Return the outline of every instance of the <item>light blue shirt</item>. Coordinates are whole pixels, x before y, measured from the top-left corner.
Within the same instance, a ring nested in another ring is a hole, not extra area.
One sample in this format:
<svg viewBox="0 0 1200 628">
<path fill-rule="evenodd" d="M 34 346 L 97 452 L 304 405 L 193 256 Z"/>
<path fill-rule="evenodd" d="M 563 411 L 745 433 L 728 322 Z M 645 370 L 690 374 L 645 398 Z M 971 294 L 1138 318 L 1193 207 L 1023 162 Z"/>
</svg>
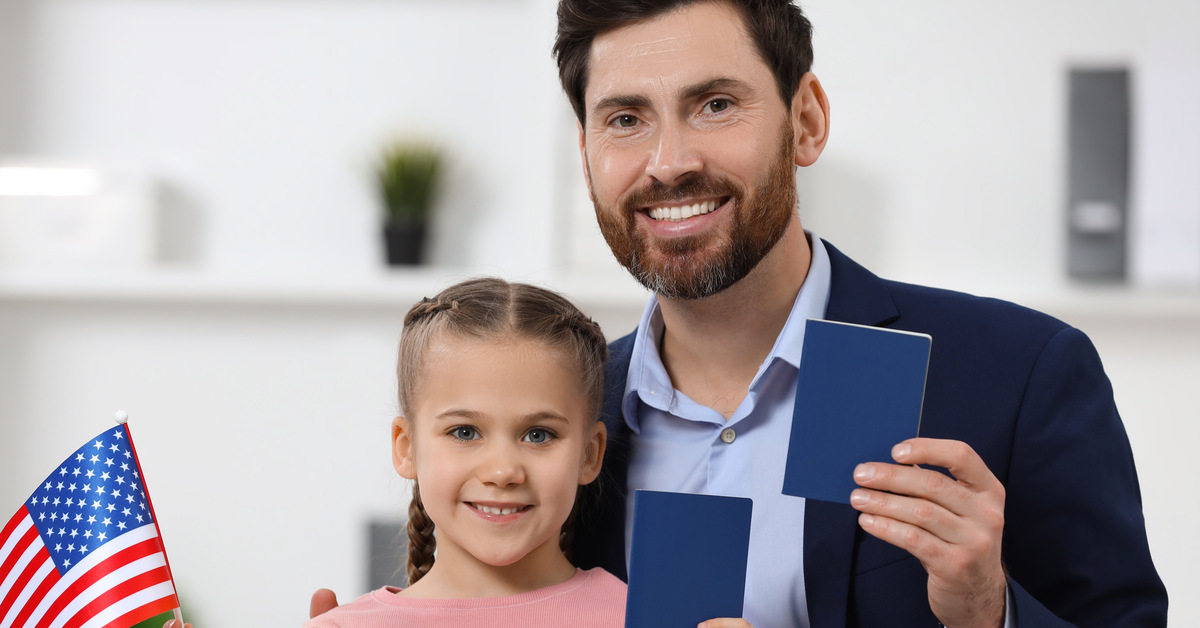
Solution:
<svg viewBox="0 0 1200 628">
<path fill-rule="evenodd" d="M 812 262 L 788 319 L 749 387 L 746 397 L 729 419 L 674 389 L 658 352 L 664 324 L 656 297 L 645 308 L 634 344 L 623 404 L 625 420 L 636 436 L 628 474 L 627 552 L 632 525 L 634 490 L 643 489 L 747 497 L 754 501 L 749 549 L 744 616 L 756 628 L 809 626 L 804 582 L 803 553 L 804 499 L 781 494 L 805 324 L 808 318 L 824 318 L 830 291 L 831 274 L 828 253 L 819 238 L 811 235 Z M 720 530 L 712 531 L 713 543 L 721 543 Z M 722 435 L 731 429 L 733 437 L 729 443 Z"/>
<path fill-rule="evenodd" d="M 626 531 L 627 565 L 631 543 L 634 492 L 639 489 L 747 497 L 754 501 L 743 617 L 756 628 L 809 627 L 804 580 L 803 545 L 804 499 L 781 494 L 806 320 L 825 318 L 830 292 L 831 272 L 828 254 L 821 240 L 808 232 L 813 260 L 782 331 L 752 381 L 748 393 L 730 419 L 675 390 L 657 351 L 664 327 L 657 299 L 653 296 L 644 311 L 634 343 L 623 401 L 624 419 L 636 436 L 629 468 Z M 1006 590 L 1005 628 L 1014 628 L 1016 620 L 1011 589 Z M 712 533 L 713 543 L 721 542 L 719 529 Z M 721 436 L 731 430 L 733 439 Z"/>
</svg>

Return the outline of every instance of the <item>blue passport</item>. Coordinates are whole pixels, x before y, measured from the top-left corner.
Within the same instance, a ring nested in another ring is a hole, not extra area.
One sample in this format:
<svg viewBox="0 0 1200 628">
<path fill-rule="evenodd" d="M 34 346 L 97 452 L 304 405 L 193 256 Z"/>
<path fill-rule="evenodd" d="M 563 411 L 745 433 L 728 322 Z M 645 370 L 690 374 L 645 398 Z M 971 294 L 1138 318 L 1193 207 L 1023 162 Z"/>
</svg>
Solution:
<svg viewBox="0 0 1200 628">
<path fill-rule="evenodd" d="M 858 486 L 853 480 L 853 469 L 862 462 L 892 462 L 891 447 L 918 434 L 932 337 L 924 334 L 811 319 L 806 324 L 783 488 L 783 494 L 849 504 L 849 494 Z"/>
<path fill-rule="evenodd" d="M 722 617 L 742 617 L 752 508 L 752 500 L 744 498 L 638 490 L 634 498 L 634 516 L 625 624 L 626 628 L 694 627 L 702 621 Z"/>
</svg>

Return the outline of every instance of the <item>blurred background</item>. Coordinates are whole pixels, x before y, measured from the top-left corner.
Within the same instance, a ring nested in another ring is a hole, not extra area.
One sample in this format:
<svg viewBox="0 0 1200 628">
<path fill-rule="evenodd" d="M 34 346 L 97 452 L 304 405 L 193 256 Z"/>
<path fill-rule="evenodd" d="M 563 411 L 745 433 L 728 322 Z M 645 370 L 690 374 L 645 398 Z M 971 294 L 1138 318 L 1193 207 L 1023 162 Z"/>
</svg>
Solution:
<svg viewBox="0 0 1200 628">
<path fill-rule="evenodd" d="M 561 289 L 599 320 L 613 339 L 635 327 L 646 295 L 613 261 L 595 226 L 581 177 L 573 115 L 560 91 L 552 61 L 555 0 L 0 0 L 0 505 L 15 509 L 60 458 L 109 424 L 116 409 L 128 412 L 188 617 L 210 628 L 300 624 L 312 590 L 328 586 L 348 600 L 367 590 L 372 524 L 402 521 L 409 491 L 390 464 L 389 423 L 395 413 L 394 352 L 403 314 L 412 302 L 462 278 L 487 272 Z M 799 173 L 803 224 L 883 276 L 1007 298 L 1054 314 L 1091 334 L 1105 361 L 1137 457 L 1152 551 L 1172 597 L 1171 624 L 1200 626 L 1200 603 L 1185 594 L 1196 589 L 1198 501 L 1180 497 L 1199 435 L 1195 387 L 1200 378 L 1200 4 L 1185 0 L 954 1 L 814 0 L 803 3 L 815 25 L 816 69 L 833 103 L 831 139 L 819 163 Z M 375 169 L 385 144 L 418 139 L 436 144 L 444 157 L 440 191 L 432 208 L 422 263 L 395 267 L 385 261 Z"/>
</svg>

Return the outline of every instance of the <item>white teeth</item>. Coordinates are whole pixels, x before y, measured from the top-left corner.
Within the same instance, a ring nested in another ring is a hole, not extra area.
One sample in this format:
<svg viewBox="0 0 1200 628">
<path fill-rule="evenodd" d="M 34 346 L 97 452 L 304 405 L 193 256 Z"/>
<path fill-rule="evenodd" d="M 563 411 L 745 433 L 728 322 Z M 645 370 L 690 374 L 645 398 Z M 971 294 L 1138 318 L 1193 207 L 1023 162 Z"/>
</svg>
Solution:
<svg viewBox="0 0 1200 628">
<path fill-rule="evenodd" d="M 651 208 L 648 213 L 653 220 L 666 220 L 674 222 L 678 222 L 695 216 L 709 213 L 717 208 L 717 201 L 706 201 L 690 205 Z"/>
<path fill-rule="evenodd" d="M 520 510 L 520 508 L 497 508 L 480 504 L 476 504 L 476 508 L 485 513 L 495 515 L 507 515 L 512 514 Z"/>
</svg>

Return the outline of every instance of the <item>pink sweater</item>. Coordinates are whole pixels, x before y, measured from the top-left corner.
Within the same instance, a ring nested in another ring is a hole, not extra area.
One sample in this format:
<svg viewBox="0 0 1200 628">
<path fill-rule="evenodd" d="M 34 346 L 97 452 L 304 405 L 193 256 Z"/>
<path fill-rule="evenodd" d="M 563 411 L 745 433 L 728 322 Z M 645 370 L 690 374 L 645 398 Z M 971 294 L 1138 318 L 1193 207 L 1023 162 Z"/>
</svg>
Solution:
<svg viewBox="0 0 1200 628">
<path fill-rule="evenodd" d="M 503 597 L 436 599 L 407 598 L 396 595 L 398 588 L 387 587 L 374 591 L 307 622 L 304 628 L 399 628 L 411 626 L 426 628 L 619 628 L 624 625 L 626 584 L 599 567 L 588 571 L 578 570 L 572 578 L 560 584 L 517 595 Z"/>
</svg>

